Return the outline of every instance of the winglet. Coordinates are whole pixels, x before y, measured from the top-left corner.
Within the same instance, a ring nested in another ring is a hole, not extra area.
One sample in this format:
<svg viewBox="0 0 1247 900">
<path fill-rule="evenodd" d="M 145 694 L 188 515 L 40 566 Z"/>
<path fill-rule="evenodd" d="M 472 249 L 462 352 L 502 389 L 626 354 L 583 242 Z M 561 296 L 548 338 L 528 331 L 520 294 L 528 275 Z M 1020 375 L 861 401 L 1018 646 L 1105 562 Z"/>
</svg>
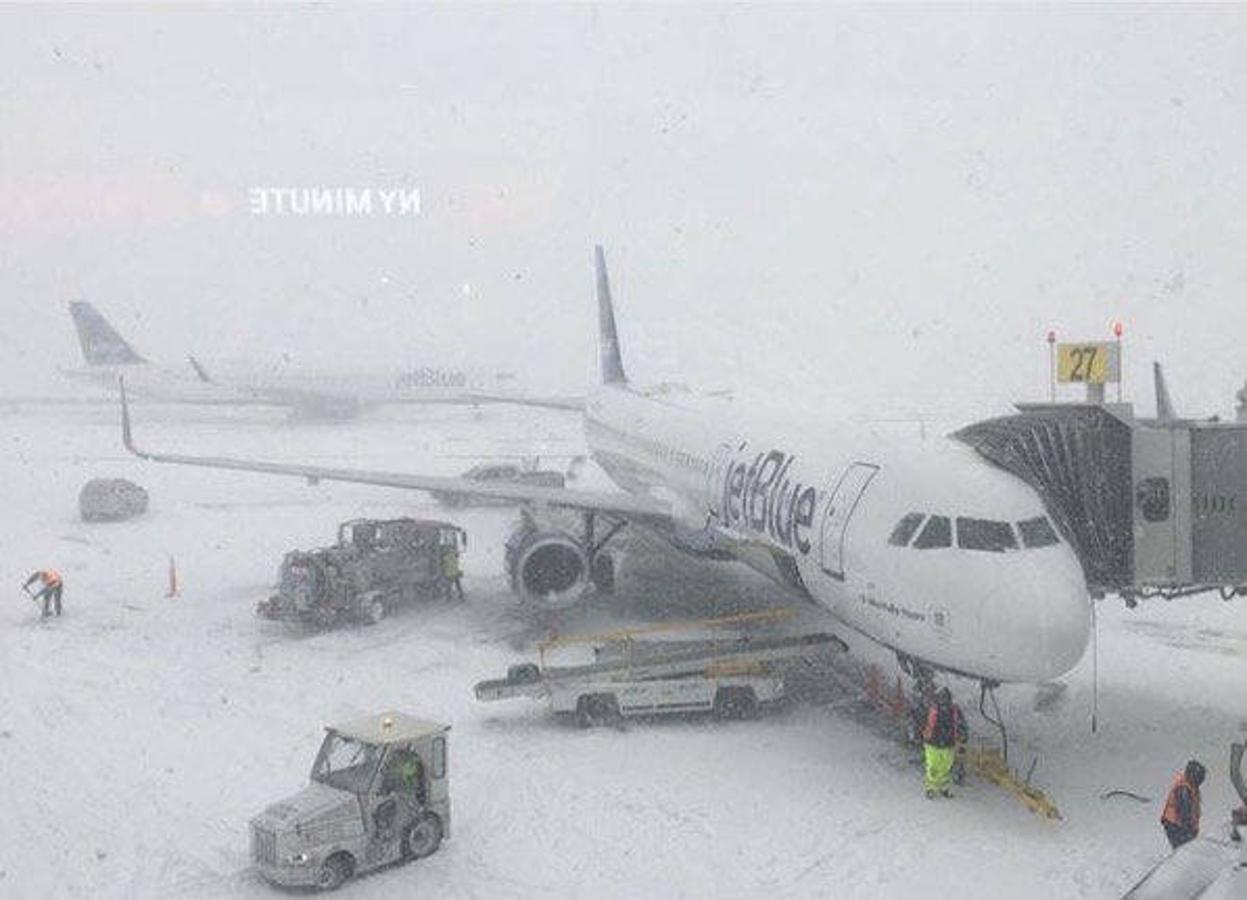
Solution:
<svg viewBox="0 0 1247 900">
<path fill-rule="evenodd" d="M 1169 394 L 1161 366 L 1159 362 L 1154 362 L 1153 367 L 1156 403 L 1156 416 L 1159 421 L 1172 421 L 1176 419 L 1172 401 Z"/>
<path fill-rule="evenodd" d="M 601 376 L 604 384 L 626 384 L 627 380 L 622 363 L 613 308 L 613 304 L 603 249 L 601 245 L 595 245 L 595 259 L 596 283 L 599 317 L 599 341 Z"/>
<path fill-rule="evenodd" d="M 192 355 L 188 355 L 187 359 L 201 381 L 205 383 L 213 383 L 212 379 L 202 364 Z"/>
</svg>

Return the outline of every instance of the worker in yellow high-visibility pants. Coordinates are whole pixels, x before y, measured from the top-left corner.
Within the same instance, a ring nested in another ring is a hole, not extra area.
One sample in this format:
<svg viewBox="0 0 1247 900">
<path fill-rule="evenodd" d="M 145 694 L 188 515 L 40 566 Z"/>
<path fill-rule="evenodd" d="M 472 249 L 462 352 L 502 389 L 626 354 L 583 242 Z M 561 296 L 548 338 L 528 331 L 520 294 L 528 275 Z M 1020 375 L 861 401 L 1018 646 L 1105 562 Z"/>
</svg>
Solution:
<svg viewBox="0 0 1247 900">
<path fill-rule="evenodd" d="M 950 691 L 946 687 L 940 689 L 933 704 L 929 707 L 923 732 L 926 796 L 933 799 L 937 794 L 951 798 L 950 779 L 956 756 L 956 744 L 965 739 L 964 721 L 960 710 L 952 701 Z"/>
</svg>

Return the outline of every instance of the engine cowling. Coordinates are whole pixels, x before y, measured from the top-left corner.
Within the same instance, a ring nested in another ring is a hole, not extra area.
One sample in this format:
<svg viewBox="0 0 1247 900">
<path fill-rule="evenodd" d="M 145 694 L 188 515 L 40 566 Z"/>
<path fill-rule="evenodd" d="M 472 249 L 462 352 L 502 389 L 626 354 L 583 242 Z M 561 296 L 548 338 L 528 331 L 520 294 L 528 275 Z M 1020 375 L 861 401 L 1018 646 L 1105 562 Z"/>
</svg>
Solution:
<svg viewBox="0 0 1247 900">
<path fill-rule="evenodd" d="M 587 552 L 582 542 L 566 531 L 541 529 L 526 521 L 511 535 L 506 544 L 506 565 L 512 589 L 526 604 L 547 609 L 563 609 L 576 605 L 589 592 L 592 583 Z"/>
</svg>

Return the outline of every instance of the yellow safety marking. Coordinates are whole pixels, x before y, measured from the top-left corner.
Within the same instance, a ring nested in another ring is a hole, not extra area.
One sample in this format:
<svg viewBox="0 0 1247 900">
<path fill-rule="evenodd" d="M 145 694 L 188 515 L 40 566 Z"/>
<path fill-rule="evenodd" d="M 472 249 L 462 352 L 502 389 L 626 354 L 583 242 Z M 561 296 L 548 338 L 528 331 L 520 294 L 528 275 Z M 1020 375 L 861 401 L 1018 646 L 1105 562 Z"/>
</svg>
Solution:
<svg viewBox="0 0 1247 900">
<path fill-rule="evenodd" d="M 1039 789 L 1019 781 L 1006 764 L 999 752 L 992 748 L 981 747 L 965 750 L 973 768 L 980 776 L 1012 793 L 1026 805 L 1032 812 L 1045 818 L 1058 820 L 1062 818 L 1056 805 Z"/>
</svg>

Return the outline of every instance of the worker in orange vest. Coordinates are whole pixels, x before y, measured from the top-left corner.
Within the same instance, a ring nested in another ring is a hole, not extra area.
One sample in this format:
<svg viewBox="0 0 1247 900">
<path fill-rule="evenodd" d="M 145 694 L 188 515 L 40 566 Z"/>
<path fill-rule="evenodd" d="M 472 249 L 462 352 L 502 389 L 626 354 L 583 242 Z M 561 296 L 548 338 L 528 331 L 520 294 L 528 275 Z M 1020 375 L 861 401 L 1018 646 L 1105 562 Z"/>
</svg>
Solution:
<svg viewBox="0 0 1247 900">
<path fill-rule="evenodd" d="M 1191 760 L 1175 778 L 1166 800 L 1161 819 L 1164 830 L 1172 848 L 1176 849 L 1198 836 L 1200 823 L 1200 787 L 1205 780 L 1206 770 L 1198 760 Z"/>
<path fill-rule="evenodd" d="M 58 618 L 62 613 L 62 599 L 63 583 L 60 574 L 54 570 L 36 570 L 24 583 L 23 588 L 29 593 L 30 586 L 38 581 L 41 585 L 38 592 L 31 595 L 36 601 L 43 599 L 42 617 L 47 619 L 54 604 L 55 614 Z"/>
<path fill-rule="evenodd" d="M 933 799 L 937 793 L 945 797 L 952 797 L 949 785 L 956 754 L 956 743 L 966 740 L 965 727 L 961 710 L 953 703 L 949 689 L 945 687 L 939 690 L 933 703 L 929 708 L 923 732 L 926 796 Z"/>
</svg>

